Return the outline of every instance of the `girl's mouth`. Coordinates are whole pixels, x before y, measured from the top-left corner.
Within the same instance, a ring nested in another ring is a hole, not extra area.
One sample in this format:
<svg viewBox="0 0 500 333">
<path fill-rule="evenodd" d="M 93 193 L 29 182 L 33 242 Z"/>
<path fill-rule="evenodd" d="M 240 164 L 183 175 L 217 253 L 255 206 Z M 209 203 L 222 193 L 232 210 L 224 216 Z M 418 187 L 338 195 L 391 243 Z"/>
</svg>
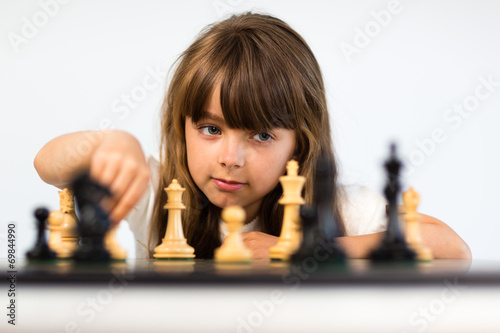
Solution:
<svg viewBox="0 0 500 333">
<path fill-rule="evenodd" d="M 215 186 L 224 191 L 237 191 L 243 188 L 243 187 L 247 184 L 238 182 L 227 180 L 212 178 L 212 180 Z"/>
</svg>

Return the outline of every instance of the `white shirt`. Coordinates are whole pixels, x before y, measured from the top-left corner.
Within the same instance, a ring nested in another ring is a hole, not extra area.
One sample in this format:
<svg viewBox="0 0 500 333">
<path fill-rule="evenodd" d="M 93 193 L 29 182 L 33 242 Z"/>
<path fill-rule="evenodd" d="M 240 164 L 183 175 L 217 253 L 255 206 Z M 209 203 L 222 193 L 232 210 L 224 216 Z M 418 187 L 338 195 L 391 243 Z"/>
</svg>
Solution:
<svg viewBox="0 0 500 333">
<path fill-rule="evenodd" d="M 368 234 L 385 231 L 387 223 L 385 211 L 386 200 L 378 193 L 365 187 L 357 185 L 348 185 L 343 187 L 343 194 L 338 197 L 341 202 L 341 213 L 345 224 L 346 236 L 352 236 Z M 152 216 L 154 208 L 155 195 L 156 187 L 159 182 L 159 163 L 158 159 L 152 156 L 148 156 L 147 163 L 150 170 L 150 181 L 146 192 L 129 214 L 126 219 L 127 220 L 136 240 L 136 258 L 148 258 L 148 253 L 147 246 L 149 237 L 149 233 L 152 223 Z M 256 231 L 260 231 L 257 219 L 255 219 L 243 227 L 242 232 Z M 227 236 L 228 232 L 225 223 L 221 223 L 220 227 L 221 241 Z"/>
</svg>

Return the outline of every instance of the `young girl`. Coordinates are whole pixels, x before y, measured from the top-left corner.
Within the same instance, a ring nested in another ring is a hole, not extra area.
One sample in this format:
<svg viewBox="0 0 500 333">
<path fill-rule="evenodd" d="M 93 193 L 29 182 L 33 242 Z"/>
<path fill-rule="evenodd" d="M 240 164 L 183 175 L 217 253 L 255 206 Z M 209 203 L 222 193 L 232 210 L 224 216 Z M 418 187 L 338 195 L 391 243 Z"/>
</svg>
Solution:
<svg viewBox="0 0 500 333">
<path fill-rule="evenodd" d="M 256 258 L 268 256 L 270 247 L 277 243 L 284 210 L 278 203 L 282 190 L 278 178 L 285 173 L 286 162 L 293 158 L 300 163 L 299 173 L 306 177 L 304 196 L 307 203 L 315 203 L 312 180 L 318 158 L 322 156 L 331 160 L 331 169 L 336 171 L 324 85 L 318 63 L 305 41 L 287 24 L 274 17 L 249 13 L 230 18 L 207 28 L 180 57 L 162 108 L 160 161 L 150 156 L 146 159 L 138 141 L 129 134 L 121 131 L 81 132 L 64 135 L 53 140 L 44 146 L 35 158 L 35 166 L 42 180 L 61 188 L 66 186 L 76 170 L 88 170 L 94 179 L 110 188 L 114 196 L 105 206 L 115 224 L 126 217 L 137 240 L 137 257 L 151 257 L 151 250 L 160 243 L 166 229 L 167 211 L 163 208 L 167 199 L 164 189 L 175 177 L 186 189 L 183 198 L 186 208 L 183 214 L 184 231 L 189 244 L 194 247 L 197 258 L 210 258 L 224 240 L 226 232 L 220 217 L 221 209 L 229 205 L 241 205 L 247 212 L 243 239 Z M 373 246 L 379 244 L 385 225 L 385 201 L 381 196 L 364 188 L 339 186 L 336 178 L 327 180 L 338 193 L 334 208 L 341 225 L 339 241 L 350 257 L 365 257 Z M 465 242 L 443 222 L 421 214 L 423 240 L 437 258 L 470 258 L 470 251 Z M 79 149 L 80 160 L 61 170 L 68 149 L 75 149 L 83 142 L 92 147 L 84 152 Z"/>
</svg>

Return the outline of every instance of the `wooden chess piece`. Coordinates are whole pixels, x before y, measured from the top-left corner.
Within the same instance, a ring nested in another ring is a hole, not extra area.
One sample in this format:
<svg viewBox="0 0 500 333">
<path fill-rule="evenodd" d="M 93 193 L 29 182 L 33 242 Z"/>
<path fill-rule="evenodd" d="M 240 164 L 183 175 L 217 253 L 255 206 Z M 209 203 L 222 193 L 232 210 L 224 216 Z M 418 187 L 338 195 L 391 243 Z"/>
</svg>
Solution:
<svg viewBox="0 0 500 333">
<path fill-rule="evenodd" d="M 244 209 L 238 206 L 227 206 L 222 212 L 221 216 L 223 220 L 227 225 L 229 233 L 222 246 L 215 250 L 214 257 L 215 261 L 220 262 L 247 262 L 251 261 L 251 251 L 244 245 L 241 233 L 240 231 L 243 226 L 246 215 Z"/>
<path fill-rule="evenodd" d="M 318 260 L 318 264 L 325 265 L 335 265 L 345 263 L 346 255 L 335 240 L 339 235 L 339 223 L 335 211 L 336 196 L 337 194 L 333 186 L 336 178 L 335 169 L 331 169 L 332 161 L 325 157 L 321 157 L 317 163 L 313 181 L 313 185 L 315 193 L 315 201 L 314 206 L 302 206 L 300 212 L 300 216 L 302 223 L 302 231 L 303 239 L 300 246 L 291 258 L 292 262 L 301 264 L 305 260 L 309 258 L 314 258 Z"/>
<path fill-rule="evenodd" d="M 54 252 L 48 247 L 45 235 L 46 221 L 48 217 L 49 213 L 47 209 L 43 208 L 38 208 L 34 214 L 36 218 L 37 222 L 37 239 L 35 245 L 26 255 L 29 260 L 48 260 L 55 259 L 56 253 Z"/>
<path fill-rule="evenodd" d="M 374 261 L 384 262 L 405 261 L 414 261 L 416 256 L 415 252 L 408 247 L 403 234 L 400 228 L 398 215 L 397 200 L 400 189 L 399 174 L 402 163 L 397 157 L 395 144 L 391 144 L 390 158 L 386 161 L 385 166 L 387 177 L 387 182 L 384 193 L 389 204 L 387 217 L 388 219 L 387 229 L 379 246 L 374 249 L 370 254 L 370 258 Z"/>
<path fill-rule="evenodd" d="M 278 243 L 269 249 L 271 259 L 280 260 L 288 260 L 293 253 L 297 250 L 301 242 L 301 236 L 299 224 L 299 213 L 300 205 L 304 204 L 305 202 L 301 195 L 302 188 L 305 182 L 305 177 L 301 176 L 298 176 L 298 164 L 296 160 L 292 160 L 287 163 L 287 175 L 279 178 L 283 189 L 283 195 L 279 202 L 280 204 L 284 205 L 284 211 L 282 227 Z"/>
<path fill-rule="evenodd" d="M 175 178 L 170 185 L 165 190 L 168 196 L 168 200 L 164 208 L 168 210 L 168 220 L 166 232 L 161 244 L 155 248 L 154 257 L 158 259 L 192 259 L 195 257 L 194 252 L 194 248 L 188 245 L 183 232 L 181 216 L 181 210 L 186 208 L 185 207 L 181 200 L 183 192 L 186 190 L 180 186 L 180 185 Z"/>
<path fill-rule="evenodd" d="M 61 227 L 63 222 L 62 220 L 62 216 L 59 211 L 51 211 L 47 219 L 47 228 L 50 232 L 48 240 L 48 244 L 52 251 L 57 253 L 62 246 L 63 246 L 61 232 Z"/>
<path fill-rule="evenodd" d="M 125 260 L 127 257 L 127 251 L 123 248 L 121 247 L 116 238 L 117 228 L 118 230 L 119 225 L 117 224 L 113 226 L 107 231 L 107 232 L 104 238 L 104 244 L 109 253 L 110 253 L 111 259 L 116 260 Z"/>
<path fill-rule="evenodd" d="M 417 259 L 424 261 L 429 261 L 433 259 L 432 251 L 423 244 L 420 231 L 420 223 L 418 219 L 417 209 L 420 199 L 419 195 L 412 187 L 409 190 L 403 193 L 402 197 L 405 209 L 404 219 L 406 223 L 405 230 L 406 237 L 406 241 L 411 249 L 415 251 L 417 255 Z"/>
<path fill-rule="evenodd" d="M 78 230 L 81 240 L 80 245 L 73 253 L 73 259 L 78 262 L 83 263 L 108 262 L 111 258 L 109 253 L 104 246 L 104 237 L 109 228 L 110 224 L 108 214 L 102 209 L 100 204 L 103 198 L 111 195 L 109 190 L 92 179 L 88 173 L 77 175 L 73 181 L 71 187 L 75 195 L 80 216 L 80 221 L 78 225 Z"/>
<path fill-rule="evenodd" d="M 74 248 L 73 246 L 69 247 L 63 243 L 62 238 L 61 230 L 64 220 L 64 214 L 60 211 L 51 211 L 47 219 L 47 227 L 50 231 L 48 242 L 50 249 L 56 253 L 58 258 L 71 258 Z"/>
<path fill-rule="evenodd" d="M 62 244 L 64 248 L 58 251 L 62 253 L 60 257 L 63 258 L 69 258 L 79 245 L 79 240 L 78 229 L 77 225 L 78 221 L 75 211 L 75 204 L 73 196 L 73 192 L 67 188 L 65 188 L 61 191 L 58 191 L 60 198 L 60 212 L 62 215 L 62 224 L 60 227 L 60 231 L 62 239 Z"/>
</svg>

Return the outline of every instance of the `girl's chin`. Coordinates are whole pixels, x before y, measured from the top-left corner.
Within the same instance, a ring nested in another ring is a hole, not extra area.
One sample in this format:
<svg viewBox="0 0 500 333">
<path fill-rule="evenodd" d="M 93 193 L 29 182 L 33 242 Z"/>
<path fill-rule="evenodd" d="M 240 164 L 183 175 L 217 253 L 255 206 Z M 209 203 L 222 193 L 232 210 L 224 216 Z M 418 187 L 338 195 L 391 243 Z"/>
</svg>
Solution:
<svg viewBox="0 0 500 333">
<path fill-rule="evenodd" d="M 236 197 L 233 193 L 221 192 L 223 193 L 220 192 L 216 193 L 210 193 L 207 197 L 210 202 L 214 205 L 222 209 L 223 209 L 230 206 L 244 206 L 245 204 L 246 203 L 242 202 L 241 198 Z"/>
<path fill-rule="evenodd" d="M 223 209 L 230 206 L 242 206 L 240 202 L 239 201 L 231 200 L 230 201 L 226 200 L 210 200 L 214 205 L 222 209 Z"/>
</svg>

